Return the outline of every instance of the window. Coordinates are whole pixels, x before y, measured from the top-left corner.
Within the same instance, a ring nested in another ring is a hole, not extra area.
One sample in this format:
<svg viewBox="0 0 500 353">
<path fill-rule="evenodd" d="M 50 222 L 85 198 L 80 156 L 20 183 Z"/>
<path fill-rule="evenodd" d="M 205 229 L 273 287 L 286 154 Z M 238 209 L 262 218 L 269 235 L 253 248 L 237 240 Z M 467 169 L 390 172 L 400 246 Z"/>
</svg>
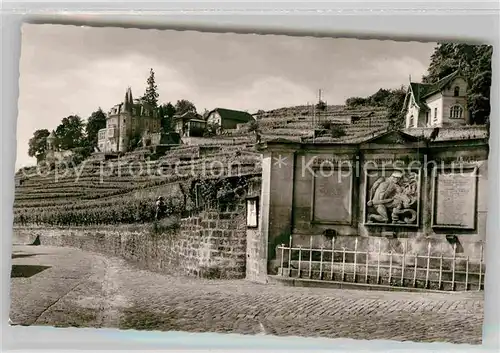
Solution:
<svg viewBox="0 0 500 353">
<path fill-rule="evenodd" d="M 411 115 L 409 121 L 409 127 L 413 127 L 414 125 L 414 117 L 415 116 Z"/>
<path fill-rule="evenodd" d="M 457 97 L 460 95 L 460 89 L 457 85 L 455 88 L 454 86 L 454 96 Z"/>
<path fill-rule="evenodd" d="M 429 111 L 427 111 L 426 114 L 426 125 L 430 124 L 429 123 Z"/>
<path fill-rule="evenodd" d="M 438 119 L 438 118 L 437 114 L 438 110 L 437 108 L 434 108 L 434 117 L 433 122 L 436 123 L 437 123 Z"/>
<path fill-rule="evenodd" d="M 450 108 L 450 118 L 453 119 L 460 119 L 462 118 L 462 114 L 463 110 L 461 106 L 459 105 L 455 105 Z"/>
</svg>

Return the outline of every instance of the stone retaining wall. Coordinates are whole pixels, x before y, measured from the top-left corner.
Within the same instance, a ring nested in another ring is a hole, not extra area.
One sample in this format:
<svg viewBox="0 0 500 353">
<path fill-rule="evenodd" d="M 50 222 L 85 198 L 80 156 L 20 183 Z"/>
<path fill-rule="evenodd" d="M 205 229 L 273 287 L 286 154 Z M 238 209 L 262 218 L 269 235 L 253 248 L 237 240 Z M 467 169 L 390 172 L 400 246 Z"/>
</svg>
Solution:
<svg viewBox="0 0 500 353">
<path fill-rule="evenodd" d="M 245 278 L 246 232 L 244 210 L 244 203 L 235 205 L 231 205 L 220 211 L 205 211 L 196 216 L 178 220 L 170 228 L 163 231 L 155 231 L 153 225 L 149 224 L 128 226 L 84 227 L 59 228 L 53 227 L 14 227 L 13 243 L 32 243 L 38 235 L 42 245 L 75 247 L 84 250 L 122 257 L 135 263 L 146 269 L 160 272 L 209 278 Z"/>
</svg>

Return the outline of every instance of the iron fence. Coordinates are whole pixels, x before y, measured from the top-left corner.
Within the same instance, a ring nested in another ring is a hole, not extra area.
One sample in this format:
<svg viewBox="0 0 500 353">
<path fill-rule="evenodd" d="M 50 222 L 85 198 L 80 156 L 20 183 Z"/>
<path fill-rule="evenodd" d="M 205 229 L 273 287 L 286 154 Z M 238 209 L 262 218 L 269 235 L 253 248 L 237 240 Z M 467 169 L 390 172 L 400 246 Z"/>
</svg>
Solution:
<svg viewBox="0 0 500 353">
<path fill-rule="evenodd" d="M 304 279 L 371 284 L 393 287 L 408 287 L 448 291 L 468 291 L 475 290 L 480 291 L 484 289 L 485 268 L 484 263 L 484 248 L 481 243 L 479 257 L 460 256 L 457 252 L 457 244 L 453 244 L 453 250 L 451 254 L 446 254 L 442 251 L 438 254 L 433 253 L 431 241 L 427 244 L 427 253 L 409 252 L 407 242 L 401 252 L 391 251 L 382 251 L 380 239 L 377 251 L 367 250 L 358 251 L 358 239 L 355 239 L 354 249 L 348 249 L 344 247 L 336 248 L 334 237 L 331 248 L 322 247 L 316 248 L 312 247 L 313 242 L 311 237 L 309 247 L 293 246 L 291 237 L 288 245 L 283 244 L 278 247 L 278 253 L 280 257 L 279 276 Z"/>
</svg>

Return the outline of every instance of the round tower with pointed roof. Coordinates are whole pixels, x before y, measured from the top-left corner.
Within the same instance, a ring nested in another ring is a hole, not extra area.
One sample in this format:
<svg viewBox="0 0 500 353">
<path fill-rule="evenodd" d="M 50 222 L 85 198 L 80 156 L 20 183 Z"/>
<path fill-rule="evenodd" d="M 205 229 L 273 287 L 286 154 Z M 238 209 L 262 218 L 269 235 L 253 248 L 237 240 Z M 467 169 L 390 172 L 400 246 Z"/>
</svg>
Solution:
<svg viewBox="0 0 500 353">
<path fill-rule="evenodd" d="M 56 138 L 55 133 L 53 130 L 49 135 L 46 140 L 47 140 L 47 150 L 52 151 L 54 151 L 55 147 L 55 142 Z"/>
</svg>

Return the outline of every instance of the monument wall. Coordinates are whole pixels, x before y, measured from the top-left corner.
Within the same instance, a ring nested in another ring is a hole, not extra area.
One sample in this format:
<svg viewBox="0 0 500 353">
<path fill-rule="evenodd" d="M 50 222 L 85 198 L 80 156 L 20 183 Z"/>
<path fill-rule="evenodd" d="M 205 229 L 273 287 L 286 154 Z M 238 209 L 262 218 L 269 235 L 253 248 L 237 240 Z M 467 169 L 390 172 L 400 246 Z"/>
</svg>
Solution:
<svg viewBox="0 0 500 353">
<path fill-rule="evenodd" d="M 277 261 L 276 246 L 289 243 L 290 235 L 294 246 L 310 247 L 311 238 L 313 246 L 331 248 L 333 236 L 337 247 L 353 248 L 354 240 L 358 237 L 358 250 L 374 250 L 380 245 L 383 251 L 400 251 L 403 246 L 409 251 L 427 254 L 427 247 L 430 242 L 433 254 L 454 252 L 454 247 L 464 256 L 470 256 L 472 261 L 477 258 L 485 239 L 488 195 L 487 157 L 489 148 L 484 140 L 468 140 L 430 143 L 413 139 L 408 135 L 395 133 L 366 143 L 356 144 L 307 144 L 285 143 L 269 144 L 267 154 L 270 162 L 268 180 L 271 185 L 268 206 L 264 207 L 262 217 L 269 220 L 268 236 L 270 265 L 269 270 L 273 272 Z M 285 155 L 289 163 L 278 163 Z"/>
</svg>

